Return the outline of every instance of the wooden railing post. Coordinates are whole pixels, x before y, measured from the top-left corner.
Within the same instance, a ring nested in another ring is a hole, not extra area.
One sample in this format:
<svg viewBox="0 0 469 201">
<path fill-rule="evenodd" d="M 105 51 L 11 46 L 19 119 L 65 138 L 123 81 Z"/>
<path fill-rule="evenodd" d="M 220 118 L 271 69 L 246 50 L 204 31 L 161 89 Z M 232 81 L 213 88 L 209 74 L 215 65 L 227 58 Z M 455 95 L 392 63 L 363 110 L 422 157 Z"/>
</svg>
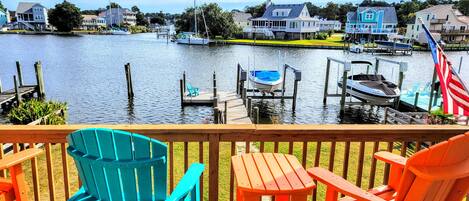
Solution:
<svg viewBox="0 0 469 201">
<path fill-rule="evenodd" d="M 218 194 L 219 178 L 218 180 L 219 174 L 219 147 L 220 135 L 218 134 L 210 134 L 209 139 L 209 190 L 209 201 L 218 201 Z"/>
</svg>

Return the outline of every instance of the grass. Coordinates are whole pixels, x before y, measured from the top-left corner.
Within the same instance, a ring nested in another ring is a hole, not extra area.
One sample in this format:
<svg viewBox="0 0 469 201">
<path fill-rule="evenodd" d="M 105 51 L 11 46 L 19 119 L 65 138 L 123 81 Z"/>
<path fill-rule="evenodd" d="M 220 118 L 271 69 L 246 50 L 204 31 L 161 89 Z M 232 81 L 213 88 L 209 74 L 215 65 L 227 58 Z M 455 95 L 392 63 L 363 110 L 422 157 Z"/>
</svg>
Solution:
<svg viewBox="0 0 469 201">
<path fill-rule="evenodd" d="M 220 143 L 220 150 L 219 191 L 219 200 L 229 200 L 230 162 L 230 143 Z M 52 146 L 52 161 L 55 189 L 54 195 L 57 200 L 65 200 L 60 143 Z M 45 153 L 38 158 L 39 187 L 41 200 L 49 200 L 49 190 L 47 176 Z M 183 143 L 174 143 L 174 183 L 176 186 L 182 177 L 184 172 L 184 167 Z M 351 147 L 349 161 L 348 180 L 355 184 L 356 176 L 358 165 L 359 143 L 352 142 Z M 365 143 L 365 156 L 363 169 L 362 186 L 364 190 L 368 187 L 369 176 L 370 172 L 373 143 Z M 337 175 L 342 175 L 345 142 L 337 142 L 336 148 L 334 171 Z M 78 190 L 78 178 L 76 168 L 72 159 L 68 157 L 70 189 L 71 189 L 71 195 Z M 208 200 L 208 168 L 208 142 L 204 144 L 204 164 L 206 164 L 203 189 L 204 200 Z M 320 164 L 321 167 L 328 168 L 329 160 L 330 143 L 324 142 L 321 147 Z M 188 156 L 189 164 L 194 163 L 199 161 L 198 143 L 190 142 Z M 307 168 L 313 167 L 317 142 L 308 143 Z M 375 185 L 382 185 L 384 165 L 382 162 L 377 162 Z M 24 168 L 26 176 L 26 180 L 28 184 L 32 183 L 31 164 L 26 162 Z M 301 161 L 302 155 L 302 143 L 294 143 L 294 150 L 293 154 Z M 325 191 L 324 185 L 318 185 L 318 196 L 319 200 L 323 200 Z M 284 153 L 288 153 L 288 143 L 279 143 L 279 152 Z M 265 152 L 273 152 L 274 147 L 274 143 L 265 143 Z M 386 143 L 380 144 L 380 150 L 386 149 Z M 33 199 L 33 193 L 31 184 L 29 194 Z"/>
<path fill-rule="evenodd" d="M 231 43 L 242 43 L 251 44 L 256 43 L 256 44 L 277 45 L 288 45 L 309 46 L 329 46 L 340 47 L 344 45 L 344 43 L 342 40 L 343 34 L 333 34 L 333 35 L 325 40 L 319 40 L 315 39 L 307 40 L 260 40 L 244 39 L 240 39 L 226 40 L 226 42 Z"/>
</svg>

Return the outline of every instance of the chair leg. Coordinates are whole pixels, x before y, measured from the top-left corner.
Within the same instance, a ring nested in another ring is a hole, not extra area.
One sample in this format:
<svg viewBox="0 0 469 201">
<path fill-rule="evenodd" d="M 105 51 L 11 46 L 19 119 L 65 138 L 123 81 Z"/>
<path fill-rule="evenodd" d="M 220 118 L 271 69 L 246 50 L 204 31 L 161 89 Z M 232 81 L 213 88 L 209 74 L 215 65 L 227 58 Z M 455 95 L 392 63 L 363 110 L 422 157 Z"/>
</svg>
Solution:
<svg viewBox="0 0 469 201">
<path fill-rule="evenodd" d="M 299 194 L 297 195 L 292 195 L 291 197 L 291 201 L 307 201 L 308 194 L 302 194 L 304 195 Z"/>
<path fill-rule="evenodd" d="M 18 165 L 16 165 L 10 168 L 10 173 L 12 180 L 13 187 L 15 192 L 16 201 L 27 201 L 29 200 L 27 194 L 28 194 L 27 189 L 28 189 L 27 185 L 25 181 L 25 176 L 22 169 L 22 165 L 20 164 Z"/>
<path fill-rule="evenodd" d="M 330 187 L 328 187 L 326 193 L 326 197 L 325 201 L 337 201 L 338 199 L 338 192 L 334 189 Z"/>
<path fill-rule="evenodd" d="M 236 200 L 239 201 L 244 201 L 242 192 L 238 187 L 236 195 Z"/>
<path fill-rule="evenodd" d="M 194 201 L 200 201 L 200 185 L 198 181 L 195 186 L 192 190 L 191 195 L 191 200 Z"/>
</svg>

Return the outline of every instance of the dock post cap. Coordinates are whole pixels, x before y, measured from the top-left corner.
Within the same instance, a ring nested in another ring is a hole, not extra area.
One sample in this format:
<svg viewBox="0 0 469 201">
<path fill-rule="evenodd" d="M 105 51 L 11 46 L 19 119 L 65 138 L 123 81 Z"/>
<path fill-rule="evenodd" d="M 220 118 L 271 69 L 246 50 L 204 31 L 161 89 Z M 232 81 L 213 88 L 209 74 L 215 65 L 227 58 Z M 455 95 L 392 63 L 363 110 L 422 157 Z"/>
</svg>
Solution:
<svg viewBox="0 0 469 201">
<path fill-rule="evenodd" d="M 408 63 L 406 62 L 400 62 L 399 65 L 400 65 L 399 70 L 401 72 L 406 72 L 408 69 Z"/>
<path fill-rule="evenodd" d="M 351 71 L 351 66 L 352 62 L 350 61 L 345 61 L 344 64 L 344 71 Z"/>
</svg>

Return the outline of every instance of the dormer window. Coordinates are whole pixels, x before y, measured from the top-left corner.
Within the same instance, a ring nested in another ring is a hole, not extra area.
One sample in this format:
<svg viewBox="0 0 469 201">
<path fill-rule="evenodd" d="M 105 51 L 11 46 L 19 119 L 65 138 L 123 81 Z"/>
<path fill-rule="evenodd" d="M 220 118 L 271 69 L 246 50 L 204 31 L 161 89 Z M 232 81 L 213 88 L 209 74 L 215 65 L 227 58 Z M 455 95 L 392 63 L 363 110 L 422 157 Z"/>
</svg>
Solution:
<svg viewBox="0 0 469 201">
<path fill-rule="evenodd" d="M 373 18 L 373 13 L 366 13 L 365 16 L 365 20 L 372 20 Z"/>
</svg>

